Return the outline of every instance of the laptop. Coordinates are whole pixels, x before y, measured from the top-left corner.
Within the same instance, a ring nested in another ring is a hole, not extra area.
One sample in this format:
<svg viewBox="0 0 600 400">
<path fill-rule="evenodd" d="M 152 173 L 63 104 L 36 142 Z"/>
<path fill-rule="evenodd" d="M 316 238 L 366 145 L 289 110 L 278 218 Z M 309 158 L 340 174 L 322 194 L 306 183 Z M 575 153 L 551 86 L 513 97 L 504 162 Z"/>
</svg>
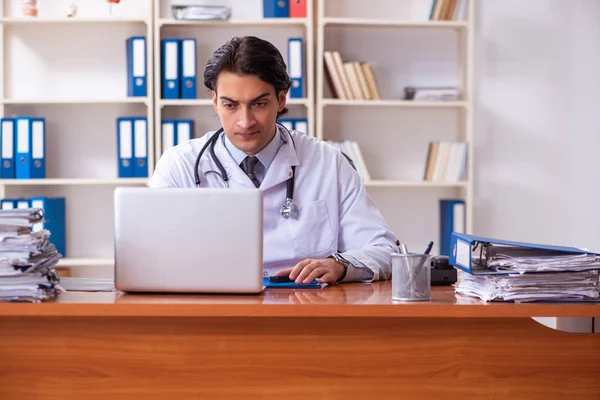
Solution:
<svg viewBox="0 0 600 400">
<path fill-rule="evenodd" d="M 125 292 L 217 293 L 260 293 L 263 289 L 263 192 L 257 189 L 165 188 L 119 187 L 114 192 L 115 220 L 115 288 Z"/>
</svg>

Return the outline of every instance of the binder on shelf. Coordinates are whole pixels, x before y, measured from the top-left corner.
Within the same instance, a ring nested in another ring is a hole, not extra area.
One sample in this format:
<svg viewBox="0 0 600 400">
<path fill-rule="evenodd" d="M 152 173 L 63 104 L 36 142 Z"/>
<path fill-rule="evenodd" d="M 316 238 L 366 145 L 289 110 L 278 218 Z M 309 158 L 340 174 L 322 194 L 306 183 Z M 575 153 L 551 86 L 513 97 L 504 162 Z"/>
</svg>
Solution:
<svg viewBox="0 0 600 400">
<path fill-rule="evenodd" d="M 263 0 L 263 14 L 264 18 L 288 18 L 290 15 L 290 0 Z"/>
<path fill-rule="evenodd" d="M 290 17 L 293 18 L 306 18 L 306 12 L 307 14 L 306 7 L 306 0 L 289 0 L 290 2 L 289 9 Z"/>
<path fill-rule="evenodd" d="M 193 99 L 197 98 L 197 93 L 196 89 L 197 81 L 196 77 L 197 73 L 196 58 L 196 39 L 190 38 L 180 40 L 181 46 L 180 52 L 181 60 L 181 99 Z"/>
<path fill-rule="evenodd" d="M 119 178 L 128 178 L 134 176 L 133 161 L 133 120 L 130 118 L 117 118 L 117 142 L 118 164 L 118 174 Z"/>
<path fill-rule="evenodd" d="M 0 144 L 2 166 L 0 170 L 0 179 L 15 179 L 15 121 L 11 118 L 0 118 L 1 139 Z"/>
<path fill-rule="evenodd" d="M 308 134 L 308 120 L 305 118 L 282 118 L 277 121 L 284 126 L 289 130 L 294 130 L 303 133 Z"/>
<path fill-rule="evenodd" d="M 46 178 L 46 165 L 45 161 L 46 153 L 46 141 L 45 118 L 31 118 L 31 148 L 32 160 L 31 179 L 42 179 Z"/>
<path fill-rule="evenodd" d="M 440 255 L 450 256 L 450 242 L 452 232 L 461 233 L 466 233 L 466 224 L 465 201 L 458 199 L 442 199 L 439 201 L 440 223 Z"/>
<path fill-rule="evenodd" d="M 290 98 L 304 98 L 303 61 L 303 38 L 290 38 L 288 41 L 288 71 L 292 84 L 288 94 Z"/>
<path fill-rule="evenodd" d="M 163 154 L 170 148 L 175 146 L 176 140 L 176 120 L 163 120 L 161 124 L 161 154 Z"/>
<path fill-rule="evenodd" d="M 146 117 L 141 117 L 137 118 L 132 118 L 134 134 L 134 153 L 133 176 L 139 178 L 148 177 L 148 143 L 147 121 Z"/>
<path fill-rule="evenodd" d="M 180 90 L 179 61 L 179 39 L 173 38 L 162 39 L 162 99 L 179 99 L 181 96 Z"/>
<path fill-rule="evenodd" d="M 30 200 L 28 199 L 17 199 L 14 201 L 15 207 L 15 208 L 19 209 L 23 209 L 30 208 Z"/>
<path fill-rule="evenodd" d="M 36 197 L 30 199 L 32 208 L 39 208 L 43 209 L 44 218 L 43 221 L 34 225 L 32 231 L 35 232 L 42 230 L 48 230 L 51 234 L 49 239 L 55 246 L 58 252 L 65 257 L 67 256 L 66 249 L 66 206 L 65 198 L 60 197 L 54 198 L 40 197 Z"/>
<path fill-rule="evenodd" d="M 600 269 L 600 253 L 594 253 L 581 248 L 512 241 L 472 235 L 461 233 L 452 233 L 450 242 L 451 252 L 449 259 L 450 264 L 472 275 L 489 275 L 512 274 L 546 272 L 555 272 L 578 271 Z M 511 263 L 510 258 L 528 258 L 528 263 Z M 586 259 L 586 255 L 593 259 Z"/>
<path fill-rule="evenodd" d="M 146 60 L 147 56 L 146 51 L 146 38 L 143 36 L 134 36 L 126 39 L 127 55 L 127 81 L 128 87 L 127 92 L 129 97 L 147 97 L 147 75 Z"/>
<path fill-rule="evenodd" d="M 12 199 L 4 199 L 0 201 L 0 209 L 4 210 L 15 209 L 16 207 L 16 200 Z"/>
<path fill-rule="evenodd" d="M 176 120 L 176 138 L 175 145 L 179 145 L 188 141 L 192 139 L 193 135 L 193 120 Z"/>
<path fill-rule="evenodd" d="M 32 162 L 31 143 L 31 118 L 27 117 L 15 117 L 16 131 L 16 148 L 17 146 L 16 156 L 15 175 L 16 179 L 30 179 L 31 177 Z"/>
</svg>

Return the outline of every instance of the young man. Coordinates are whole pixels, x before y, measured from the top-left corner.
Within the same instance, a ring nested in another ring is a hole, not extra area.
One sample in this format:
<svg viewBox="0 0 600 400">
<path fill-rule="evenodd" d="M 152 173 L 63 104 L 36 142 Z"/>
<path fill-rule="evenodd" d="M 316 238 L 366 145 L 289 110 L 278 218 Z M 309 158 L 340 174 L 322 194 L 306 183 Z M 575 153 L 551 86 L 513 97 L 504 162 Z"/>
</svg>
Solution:
<svg viewBox="0 0 600 400">
<path fill-rule="evenodd" d="M 278 117 L 286 113 L 286 95 L 291 83 L 285 63 L 279 51 L 270 43 L 255 37 L 235 37 L 215 51 L 205 67 L 204 85 L 212 91 L 213 106 L 222 124 L 222 132 L 211 132 L 168 150 L 163 154 L 150 181 L 150 187 L 259 187 L 263 192 L 264 214 L 264 269 L 270 275 L 287 275 L 297 283 L 310 282 L 315 279 L 322 283 L 330 283 L 389 279 L 391 272 L 391 255 L 395 247 L 395 237 L 367 194 L 359 176 L 349 161 L 333 146 L 299 132 L 290 132 L 276 123 Z M 284 213 L 281 208 L 286 200 L 291 176 L 293 180 L 293 199 L 298 212 Z M 196 169 L 196 160 L 204 145 L 208 146 Z M 212 144 L 215 158 L 211 154 Z"/>
</svg>

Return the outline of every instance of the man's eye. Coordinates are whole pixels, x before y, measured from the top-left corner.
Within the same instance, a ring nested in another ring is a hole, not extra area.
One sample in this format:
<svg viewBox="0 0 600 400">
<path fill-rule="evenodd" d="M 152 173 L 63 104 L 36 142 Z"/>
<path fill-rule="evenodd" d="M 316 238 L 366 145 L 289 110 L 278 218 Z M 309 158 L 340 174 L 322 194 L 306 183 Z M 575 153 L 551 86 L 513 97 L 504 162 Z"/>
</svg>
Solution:
<svg viewBox="0 0 600 400">
<path fill-rule="evenodd" d="M 267 105 L 266 104 L 265 102 L 258 102 L 260 103 L 255 103 L 255 106 L 259 108 L 262 108 Z"/>
<path fill-rule="evenodd" d="M 233 110 L 235 107 L 235 105 L 230 103 L 226 103 L 223 105 L 225 109 L 229 110 Z"/>
</svg>

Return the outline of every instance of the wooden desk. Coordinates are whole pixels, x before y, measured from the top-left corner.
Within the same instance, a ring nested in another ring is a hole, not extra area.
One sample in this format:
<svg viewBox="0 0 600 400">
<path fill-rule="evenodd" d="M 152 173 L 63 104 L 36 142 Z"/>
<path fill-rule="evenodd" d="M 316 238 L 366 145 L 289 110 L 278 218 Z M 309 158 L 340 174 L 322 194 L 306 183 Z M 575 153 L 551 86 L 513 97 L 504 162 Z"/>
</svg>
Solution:
<svg viewBox="0 0 600 400">
<path fill-rule="evenodd" d="M 64 293 L 57 302 L 40 304 L 0 304 L 0 400 L 25 399 L 219 399 L 290 399 L 519 398 L 538 399 L 600 398 L 600 334 L 572 334 L 551 330 L 529 318 L 538 316 L 583 317 L 600 316 L 600 304 L 487 304 L 466 297 L 456 298 L 451 288 L 434 288 L 431 302 L 392 304 L 389 281 L 372 284 L 343 284 L 319 290 L 277 290 L 254 296 L 131 295 L 116 293 Z"/>
</svg>

